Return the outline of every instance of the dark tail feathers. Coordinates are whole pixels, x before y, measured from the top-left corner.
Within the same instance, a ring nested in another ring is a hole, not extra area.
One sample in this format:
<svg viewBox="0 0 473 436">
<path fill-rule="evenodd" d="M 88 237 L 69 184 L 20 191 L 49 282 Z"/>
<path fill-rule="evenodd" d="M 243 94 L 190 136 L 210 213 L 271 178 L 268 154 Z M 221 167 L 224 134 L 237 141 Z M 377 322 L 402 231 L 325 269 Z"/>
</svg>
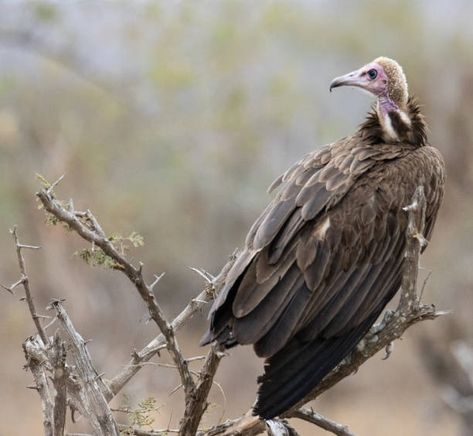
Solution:
<svg viewBox="0 0 473 436">
<path fill-rule="evenodd" d="M 319 339 L 306 343 L 298 342 L 294 339 L 284 348 L 265 362 L 265 374 L 259 378 L 260 387 L 256 404 L 253 413 L 265 419 L 270 419 L 281 414 L 293 406 L 313 390 L 331 370 L 337 366 L 355 347 L 367 332 L 376 319 L 378 314 L 368 319 L 355 329 L 342 336 L 328 339 Z"/>
</svg>

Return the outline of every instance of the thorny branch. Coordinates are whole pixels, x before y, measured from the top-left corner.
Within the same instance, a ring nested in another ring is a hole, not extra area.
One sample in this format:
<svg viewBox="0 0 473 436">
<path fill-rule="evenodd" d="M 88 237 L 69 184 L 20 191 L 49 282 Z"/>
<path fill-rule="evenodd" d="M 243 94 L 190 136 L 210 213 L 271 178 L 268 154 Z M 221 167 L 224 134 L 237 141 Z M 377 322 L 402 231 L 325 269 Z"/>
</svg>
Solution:
<svg viewBox="0 0 473 436">
<path fill-rule="evenodd" d="M 48 381 L 45 362 L 47 362 L 48 358 L 44 350 L 44 344 L 40 343 L 32 338 L 28 338 L 23 344 L 23 348 L 25 355 L 26 365 L 31 371 L 35 385 L 31 388 L 37 390 L 40 397 L 42 409 L 43 421 L 43 427 L 45 436 L 54 436 L 53 430 L 54 414 L 54 404 L 52 398 L 52 393 Z"/>
<path fill-rule="evenodd" d="M 118 430 L 117 425 L 106 400 L 105 395 L 107 388 L 101 377 L 93 366 L 92 361 L 84 340 L 80 334 L 78 333 L 63 306 L 61 301 L 55 299 L 50 306 L 55 312 L 61 328 L 74 369 L 74 377 L 70 377 L 71 385 L 70 389 L 71 393 L 70 396 L 77 408 L 80 409 L 81 414 L 85 415 L 97 435 L 118 435 Z"/>
<path fill-rule="evenodd" d="M 10 231 L 15 244 L 18 263 L 21 275 L 21 278 L 15 283 L 9 287 L 2 285 L 2 287 L 12 293 L 15 287 L 21 284 L 23 286 L 25 293 L 25 297 L 30 313 L 39 335 L 44 344 L 48 346 L 49 341 L 47 336 L 40 321 L 41 317 L 36 311 L 36 310 L 30 288 L 28 274 L 27 276 L 24 257 L 22 251 L 24 249 L 39 249 L 39 247 L 30 245 L 21 244 L 18 235 L 16 225 Z"/>
<path fill-rule="evenodd" d="M 54 196 L 53 190 L 54 184 L 40 191 L 37 195 L 46 211 L 51 214 L 59 221 L 78 233 L 82 238 L 98 247 L 113 260 L 112 267 L 125 273 L 130 280 L 135 286 L 140 295 L 147 305 L 149 313 L 162 332 L 162 336 L 158 336 L 140 352 L 133 353 L 131 362 L 110 382 L 108 390 L 103 391 L 109 401 L 157 351 L 165 346 L 171 355 L 180 375 L 186 398 L 186 407 L 180 430 L 181 435 L 195 435 L 202 416 L 208 407 L 207 398 L 213 383 L 213 379 L 219 363 L 223 355 L 216 347 L 212 347 L 206 358 L 196 384 L 175 338 L 175 329 L 192 316 L 203 304 L 212 299 L 217 287 L 221 285 L 228 270 L 233 260 L 229 262 L 216 279 L 201 271 L 193 269 L 208 281 L 207 286 L 197 298 L 193 299 L 180 315 L 170 325 L 166 320 L 162 311 L 155 298 L 153 291 L 154 286 L 158 283 L 161 276 L 155 276 L 156 280 L 150 285 L 146 284 L 142 274 L 143 264 L 136 267 L 127 261 L 123 253 L 118 250 L 107 236 L 94 216 L 90 211 L 78 212 L 73 209 L 72 202 L 67 209 Z"/>
<path fill-rule="evenodd" d="M 50 213 L 60 221 L 66 224 L 73 230 L 77 232 L 82 238 L 98 247 L 114 261 L 114 268 L 123 272 L 130 280 L 147 306 L 150 315 L 166 339 L 166 346 L 177 367 L 186 396 L 186 403 L 188 402 L 195 388 L 195 384 L 178 344 L 172 327 L 167 321 L 161 308 L 157 302 L 151 286 L 146 283 L 143 277 L 141 264 L 137 267 L 131 264 L 125 257 L 113 244 L 104 232 L 94 216 L 88 211 L 84 214 L 78 214 L 73 210 L 68 210 L 58 201 L 54 198 L 54 194 L 49 189 L 42 189 L 37 195 L 46 211 Z"/>
<path fill-rule="evenodd" d="M 110 389 L 113 395 L 110 399 L 119 392 L 132 377 L 142 368 L 144 363 L 148 361 L 161 350 L 166 347 L 166 341 L 164 335 L 160 334 L 150 342 L 141 350 L 132 354 L 132 359 L 125 365 L 124 369 L 109 382 Z M 227 273 L 234 261 L 235 256 L 234 255 L 224 267 L 219 275 L 210 282 L 208 282 L 201 293 L 197 297 L 193 298 L 178 316 L 172 321 L 171 326 L 174 332 L 178 330 L 197 312 L 201 310 L 203 306 L 212 300 L 216 291 L 222 286 L 225 277 Z"/>
</svg>

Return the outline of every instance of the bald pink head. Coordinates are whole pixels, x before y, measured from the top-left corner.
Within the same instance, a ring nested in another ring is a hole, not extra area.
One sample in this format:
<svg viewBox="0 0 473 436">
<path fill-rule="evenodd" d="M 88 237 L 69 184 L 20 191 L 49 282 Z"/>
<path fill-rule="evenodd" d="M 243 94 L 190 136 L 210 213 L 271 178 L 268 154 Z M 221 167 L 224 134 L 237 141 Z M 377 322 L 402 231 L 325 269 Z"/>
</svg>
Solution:
<svg viewBox="0 0 473 436">
<path fill-rule="evenodd" d="M 344 86 L 352 86 L 364 89 L 379 99 L 386 100 L 401 108 L 406 106 L 408 98 L 408 93 L 407 82 L 401 66 L 394 60 L 384 57 L 379 57 L 359 69 L 334 79 L 330 85 L 330 91 L 334 88 Z"/>
</svg>

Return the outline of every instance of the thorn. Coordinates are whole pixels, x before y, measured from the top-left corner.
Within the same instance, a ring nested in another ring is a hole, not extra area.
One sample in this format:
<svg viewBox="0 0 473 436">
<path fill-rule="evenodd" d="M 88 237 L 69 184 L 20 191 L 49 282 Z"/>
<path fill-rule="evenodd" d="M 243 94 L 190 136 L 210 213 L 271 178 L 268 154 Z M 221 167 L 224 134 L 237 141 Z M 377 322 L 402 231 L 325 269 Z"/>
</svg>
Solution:
<svg viewBox="0 0 473 436">
<path fill-rule="evenodd" d="M 27 277 L 23 275 L 22 276 L 17 282 L 16 282 L 9 286 L 6 286 L 2 284 L 0 284 L 0 288 L 1 287 L 6 290 L 12 294 L 14 294 L 13 290 L 20 285 L 24 284 L 27 279 Z"/>
<path fill-rule="evenodd" d="M 36 246 L 24 244 L 17 244 L 18 248 L 23 249 L 28 249 L 37 250 L 42 248 L 40 246 Z"/>
<path fill-rule="evenodd" d="M 14 294 L 13 290 L 6 286 L 2 284 L 0 284 L 0 287 L 7 291 L 11 294 L 14 295 Z"/>
<path fill-rule="evenodd" d="M 36 386 L 32 385 L 28 386 L 26 386 L 27 389 L 36 390 L 38 391 L 40 389 Z"/>
<path fill-rule="evenodd" d="M 424 280 L 420 293 L 419 297 L 419 301 L 421 301 L 423 296 L 424 291 L 428 281 L 433 273 L 432 270 L 430 270 L 427 275 L 425 279 Z"/>
<path fill-rule="evenodd" d="M 56 315 L 55 317 L 53 317 L 51 321 L 46 325 L 42 328 L 45 330 L 46 330 L 53 325 L 58 318 L 57 317 Z"/>
<path fill-rule="evenodd" d="M 211 284 L 213 284 L 213 282 L 215 279 L 215 277 L 203 269 L 199 268 L 192 267 L 188 267 L 188 268 L 196 273 L 200 276 L 207 282 Z"/>
<path fill-rule="evenodd" d="M 174 388 L 169 394 L 169 396 L 171 396 L 181 388 L 184 386 L 181 384 L 180 384 Z"/>
<path fill-rule="evenodd" d="M 139 362 L 141 359 L 137 351 L 135 350 L 133 350 L 131 354 L 131 356 L 133 360 L 134 361 Z"/>
<path fill-rule="evenodd" d="M 417 233 L 412 236 L 416 239 L 417 239 L 422 249 L 423 248 L 427 246 L 429 241 L 425 238 L 424 237 L 421 233 Z"/>
<path fill-rule="evenodd" d="M 65 174 L 61 175 L 56 181 L 52 183 L 48 189 L 46 191 L 47 194 L 51 194 L 52 192 L 58 184 L 62 181 L 65 176 Z"/>
<path fill-rule="evenodd" d="M 434 314 L 436 316 L 443 316 L 452 314 L 454 312 L 451 310 L 438 310 L 440 311 L 435 311 Z"/>
<path fill-rule="evenodd" d="M 153 291 L 155 287 L 161 279 L 165 274 L 164 272 L 158 275 L 154 274 L 155 279 L 149 286 L 152 291 Z"/>
<path fill-rule="evenodd" d="M 391 355 L 393 351 L 394 347 L 394 344 L 395 343 L 391 342 L 390 343 L 386 345 L 385 350 L 385 356 L 381 359 L 383 360 L 387 360 Z"/>
</svg>

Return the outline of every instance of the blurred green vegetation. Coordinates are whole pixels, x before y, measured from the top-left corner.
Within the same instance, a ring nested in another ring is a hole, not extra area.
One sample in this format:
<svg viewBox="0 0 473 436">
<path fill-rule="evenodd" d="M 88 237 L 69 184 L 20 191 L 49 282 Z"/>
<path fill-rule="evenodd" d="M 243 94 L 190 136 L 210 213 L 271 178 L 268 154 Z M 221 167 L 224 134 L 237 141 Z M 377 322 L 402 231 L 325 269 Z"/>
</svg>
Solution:
<svg viewBox="0 0 473 436">
<path fill-rule="evenodd" d="M 435 272 L 425 299 L 455 310 L 464 337 L 473 340 L 471 309 L 473 227 L 471 198 L 473 179 L 473 129 L 470 114 L 473 103 L 473 35 L 471 31 L 472 3 L 467 1 L 385 1 L 363 0 L 355 2 L 311 1 L 208 1 L 202 2 L 0 2 L 0 283 L 16 280 L 16 264 L 7 228 L 17 223 L 23 240 L 44 246 L 42 252 L 27 256 L 37 301 L 43 307 L 51 297 L 66 297 L 71 314 L 86 336 L 93 337 L 92 351 L 99 366 L 111 376 L 126 360 L 131 349 L 140 347 L 156 332 L 144 322 L 144 309 L 123 280 L 111 272 L 91 270 L 72 254 L 88 248 L 61 229 L 47 227 L 35 201 L 36 172 L 51 180 L 67 174 L 57 191 L 62 199 L 72 196 L 78 209 L 92 209 L 108 233 L 129 234 L 135 230 L 144 236 L 147 245 L 130 250 L 132 258 L 145 261 L 147 274 L 167 271 L 158 293 L 170 315 L 175 313 L 202 285 L 185 266 L 200 266 L 216 274 L 234 248 L 243 242 L 245 233 L 268 199 L 265 190 L 271 181 L 306 152 L 353 131 L 371 105 L 369 99 L 345 90 L 328 94 L 330 79 L 382 55 L 393 57 L 404 66 L 412 92 L 420 97 L 431 129 L 430 139 L 446 157 L 449 175 L 448 192 L 436 234 L 423 262 Z M 32 392 L 16 392 L 30 382 L 22 371 L 21 341 L 34 330 L 18 298 L 0 294 L 0 339 L 12 357 L 2 368 L 1 402 L 14 395 L 32 415 L 21 423 L 16 422 L 15 400 L 4 411 L 9 418 L 0 421 L 0 434 L 32 434 L 39 426 L 39 403 Z M 421 406 L 434 391 L 413 386 L 412 398 L 399 408 L 399 416 L 408 416 L 407 408 L 442 408 L 433 424 L 421 413 L 385 435 L 448 434 L 456 423 L 437 399 Z M 225 414 L 230 416 L 250 406 L 254 393 L 254 377 L 243 374 L 248 388 L 236 386 L 230 371 L 257 370 L 254 358 L 248 357 L 248 366 L 225 362 L 222 374 L 229 400 Z M 159 392 L 167 403 L 166 393 L 172 389 L 172 376 L 165 381 L 149 370 L 129 392 L 137 401 Z M 341 397 L 350 398 L 350 385 L 320 404 L 345 422 Z M 369 398 L 351 416 L 354 430 L 367 435 L 362 411 L 374 406 Z M 193 351 L 203 326 L 202 319 L 182 335 Z M 386 369 L 395 377 L 405 377 L 405 367 L 397 363 Z M 168 415 L 164 411 L 160 419 L 167 425 Z"/>
</svg>

